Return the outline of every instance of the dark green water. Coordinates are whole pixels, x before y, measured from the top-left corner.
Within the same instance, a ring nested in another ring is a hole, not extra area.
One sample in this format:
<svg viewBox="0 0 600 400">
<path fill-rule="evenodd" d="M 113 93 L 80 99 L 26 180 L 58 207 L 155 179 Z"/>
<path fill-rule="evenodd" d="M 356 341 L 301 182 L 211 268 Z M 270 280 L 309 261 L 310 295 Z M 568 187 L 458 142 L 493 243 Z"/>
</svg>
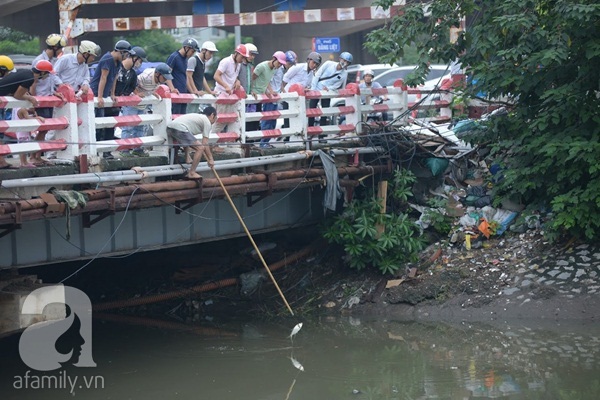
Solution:
<svg viewBox="0 0 600 400">
<path fill-rule="evenodd" d="M 545 325 L 500 324 L 496 326 L 432 324 L 338 317 L 306 322 L 292 344 L 288 337 L 295 322 L 287 321 L 277 322 L 236 321 L 189 326 L 145 320 L 121 321 L 93 320 L 93 355 L 97 368 L 78 368 L 71 366 L 54 372 L 55 376 L 78 380 L 74 391 L 69 387 L 46 389 L 15 389 L 29 370 L 18 354 L 19 335 L 0 339 L 0 399 L 143 399 L 282 400 L 291 399 L 316 400 L 357 399 L 472 399 L 476 398 L 594 400 L 600 399 L 600 325 L 560 325 L 553 323 Z M 29 371 L 30 383 L 33 376 L 42 376 L 39 372 Z"/>
</svg>

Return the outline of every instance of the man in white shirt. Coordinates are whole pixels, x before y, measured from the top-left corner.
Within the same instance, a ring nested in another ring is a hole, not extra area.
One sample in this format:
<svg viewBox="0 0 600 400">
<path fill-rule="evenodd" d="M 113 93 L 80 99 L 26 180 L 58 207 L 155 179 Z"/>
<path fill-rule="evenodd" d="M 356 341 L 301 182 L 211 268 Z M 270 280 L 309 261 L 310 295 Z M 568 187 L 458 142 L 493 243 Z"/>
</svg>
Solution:
<svg viewBox="0 0 600 400">
<path fill-rule="evenodd" d="M 282 92 L 288 92 L 290 87 L 295 84 L 300 84 L 305 89 L 309 89 L 315 72 L 321 64 L 322 60 L 322 56 L 316 52 L 310 52 L 307 57 L 306 63 L 297 64 L 290 67 L 284 75 L 282 83 Z M 284 121 L 283 128 L 289 128 L 289 120 L 287 117 Z M 288 106 L 287 102 L 282 103 L 285 110 Z M 289 140 L 289 137 L 284 140 Z"/>
<path fill-rule="evenodd" d="M 241 63 L 247 57 L 249 57 L 249 53 L 245 45 L 239 44 L 232 55 L 222 59 L 214 75 L 215 82 L 216 82 L 214 91 L 217 96 L 224 94 L 230 95 L 236 90 L 240 88 L 240 82 L 238 79 Z M 234 104 L 216 104 L 216 109 L 218 114 L 229 113 L 241 113 L 240 103 L 239 101 Z M 229 125 L 229 129 L 241 136 L 241 125 L 238 119 Z M 227 123 L 220 123 L 218 122 L 213 125 L 213 132 L 218 133 L 223 132 L 228 125 Z"/>
<path fill-rule="evenodd" d="M 311 90 L 327 91 L 334 90 L 338 90 L 346 86 L 347 72 L 346 68 L 352 63 L 353 59 L 352 55 L 347 52 L 342 52 L 339 58 L 339 62 L 329 61 L 325 62 L 314 75 L 311 86 Z M 309 100 L 309 108 L 316 108 L 321 100 L 322 108 L 329 108 L 331 99 L 327 98 L 319 99 L 318 98 Z M 314 118 L 309 118 L 308 125 L 311 126 L 314 124 Z M 322 118 L 320 125 L 326 125 Z"/>
<path fill-rule="evenodd" d="M 59 84 L 67 84 L 71 86 L 76 93 L 81 93 L 82 97 L 86 98 L 89 91 L 90 78 L 89 65 L 95 61 L 95 59 L 101 55 L 100 47 L 95 43 L 91 41 L 83 40 L 80 44 L 77 53 L 64 55 L 58 60 L 54 66 L 55 75 Z"/>
</svg>

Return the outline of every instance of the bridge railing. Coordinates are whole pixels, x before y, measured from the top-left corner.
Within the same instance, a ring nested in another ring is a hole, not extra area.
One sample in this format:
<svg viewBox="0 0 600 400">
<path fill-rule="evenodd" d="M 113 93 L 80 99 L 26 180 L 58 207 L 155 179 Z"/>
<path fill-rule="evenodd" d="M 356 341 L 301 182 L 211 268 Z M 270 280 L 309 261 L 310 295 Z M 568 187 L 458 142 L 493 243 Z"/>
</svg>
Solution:
<svg viewBox="0 0 600 400">
<path fill-rule="evenodd" d="M 11 120 L 0 120 L 0 132 L 4 133 L 9 132 L 15 133 L 20 132 L 31 132 L 54 130 L 56 134 L 56 140 L 41 142 L 30 142 L 10 144 L 0 144 L 0 155 L 20 154 L 41 151 L 60 151 L 69 158 L 79 155 L 77 146 L 69 146 L 68 143 L 77 143 L 75 135 L 78 130 L 79 122 L 75 108 L 75 94 L 69 86 L 63 85 L 56 90 L 64 97 L 62 99 L 56 96 L 37 96 L 38 107 L 55 107 L 54 118 L 47 118 L 42 122 L 37 119 Z M 0 97 L 0 108 L 6 109 L 17 108 L 32 108 L 30 101 L 18 100 L 12 96 Z"/>
<path fill-rule="evenodd" d="M 375 89 L 360 89 L 354 84 L 337 91 L 320 91 L 306 90 L 294 85 L 289 92 L 268 97 L 264 95 L 254 97 L 239 93 L 215 97 L 210 95 L 172 94 L 164 84 L 157 90 L 156 94 L 142 98 L 138 96 L 120 96 L 114 101 L 109 98 L 104 98 L 104 107 L 133 106 L 152 106 L 152 114 L 147 114 L 105 117 L 95 117 L 95 110 L 98 106 L 98 99 L 89 94 L 87 98 L 77 98 L 70 87 L 63 85 L 57 90 L 63 94 L 64 100 L 54 96 L 37 96 L 40 107 L 54 107 L 54 116 L 42 122 L 35 120 L 11 121 L 0 121 L 0 132 L 15 132 L 43 130 L 56 130 L 56 140 L 50 141 L 4 145 L 0 146 L 0 155 L 17 154 L 35 151 L 59 150 L 58 158 L 72 159 L 82 154 L 89 156 L 92 161 L 101 152 L 132 149 L 151 146 L 162 155 L 168 156 L 171 143 L 166 131 L 167 123 L 177 116 L 171 114 L 171 103 L 203 104 L 217 106 L 221 104 L 234 104 L 240 102 L 239 112 L 223 113 L 218 115 L 218 121 L 225 123 L 239 122 L 240 130 L 236 132 L 210 132 L 210 143 L 250 143 L 261 139 L 297 136 L 306 142 L 307 148 L 312 137 L 327 135 L 338 136 L 350 133 L 361 134 L 363 116 L 374 111 L 392 112 L 395 117 L 406 116 L 396 122 L 406 123 L 407 110 L 411 105 L 407 100 L 407 94 L 412 93 L 412 89 L 408 89 L 399 81 L 393 88 Z M 152 125 L 152 136 L 96 141 L 96 129 Z M 246 131 L 246 122 L 280 119 L 289 119 L 289 128 Z M 340 98 L 345 98 L 345 106 L 307 108 L 308 101 L 312 99 Z M 272 111 L 246 112 L 246 105 L 251 104 L 277 103 L 286 102 L 289 108 Z M 344 123 L 325 126 L 308 126 L 308 118 L 327 116 L 337 122 L 340 115 L 346 116 Z M 1 108 L 31 107 L 30 102 L 18 100 L 11 97 L 2 97 L 0 101 Z M 361 105 L 361 96 L 388 96 L 388 101 L 383 104 L 371 105 Z M 420 109 L 435 108 L 449 109 L 450 101 L 446 99 L 423 105 Z"/>
</svg>

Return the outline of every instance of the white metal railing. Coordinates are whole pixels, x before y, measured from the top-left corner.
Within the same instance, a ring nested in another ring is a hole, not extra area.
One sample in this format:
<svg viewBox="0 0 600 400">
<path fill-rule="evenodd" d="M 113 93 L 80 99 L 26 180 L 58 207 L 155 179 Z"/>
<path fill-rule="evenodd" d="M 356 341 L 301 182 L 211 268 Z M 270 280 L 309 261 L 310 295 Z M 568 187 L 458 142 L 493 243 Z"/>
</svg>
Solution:
<svg viewBox="0 0 600 400">
<path fill-rule="evenodd" d="M 240 103 L 239 112 L 221 113 L 217 121 L 224 123 L 239 122 L 239 132 L 211 132 L 210 143 L 240 142 L 245 143 L 261 139 L 297 136 L 308 144 L 312 136 L 327 134 L 338 135 L 349 133 L 361 134 L 361 121 L 364 114 L 375 111 L 393 112 L 394 118 L 403 115 L 407 116 L 408 103 L 406 95 L 415 89 L 407 90 L 400 81 L 394 88 L 376 89 L 358 89 L 357 84 L 349 84 L 346 89 L 335 91 L 320 91 L 306 90 L 296 85 L 288 92 L 269 97 L 262 95 L 255 97 L 240 93 L 215 97 L 210 95 L 172 94 L 164 84 L 156 91 L 157 95 L 141 98 L 137 96 L 118 96 L 116 103 L 109 98 L 104 99 L 104 107 L 131 106 L 152 106 L 153 114 L 148 114 L 107 117 L 95 117 L 95 109 L 98 105 L 98 99 L 89 94 L 87 98 L 76 97 L 72 89 L 66 85 L 59 87 L 58 92 L 62 93 L 64 100 L 54 96 L 36 96 L 40 107 L 54 107 L 54 116 L 42 122 L 36 120 L 0 121 L 0 132 L 15 132 L 43 130 L 55 130 L 56 141 L 0 145 L 0 155 L 15 154 L 36 151 L 58 150 L 60 158 L 72 159 L 84 153 L 93 159 L 100 152 L 150 146 L 166 156 L 169 150 L 165 144 L 170 142 L 166 132 L 167 123 L 175 117 L 171 113 L 171 103 L 206 104 L 215 106 Z M 96 128 L 148 125 L 153 127 L 153 136 L 140 138 L 96 141 Z M 246 122 L 280 119 L 289 119 L 289 128 L 266 130 L 245 131 Z M 345 123 L 340 125 L 308 127 L 308 117 L 335 116 L 345 115 Z M 307 108 L 308 99 L 345 97 L 345 105 L 322 108 Z M 288 103 L 288 110 L 245 112 L 247 104 L 280 103 Z M 31 103 L 10 97 L 0 97 L 2 108 L 31 107 Z M 361 105 L 361 96 L 388 96 L 386 104 L 370 105 Z M 442 108 L 442 115 L 449 116 L 449 100 L 447 95 L 443 100 L 424 108 Z M 406 117 L 399 121 L 406 124 Z"/>
</svg>

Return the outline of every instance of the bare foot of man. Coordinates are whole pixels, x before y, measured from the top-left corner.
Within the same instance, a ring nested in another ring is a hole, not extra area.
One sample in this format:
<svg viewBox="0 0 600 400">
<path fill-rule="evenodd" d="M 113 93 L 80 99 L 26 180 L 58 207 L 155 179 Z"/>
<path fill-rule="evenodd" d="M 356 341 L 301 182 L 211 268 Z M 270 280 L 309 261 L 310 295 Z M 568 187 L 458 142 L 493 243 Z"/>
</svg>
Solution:
<svg viewBox="0 0 600 400">
<path fill-rule="evenodd" d="M 201 175 L 195 172 L 189 172 L 186 176 L 186 178 L 191 179 L 200 179 L 201 177 Z"/>
</svg>

